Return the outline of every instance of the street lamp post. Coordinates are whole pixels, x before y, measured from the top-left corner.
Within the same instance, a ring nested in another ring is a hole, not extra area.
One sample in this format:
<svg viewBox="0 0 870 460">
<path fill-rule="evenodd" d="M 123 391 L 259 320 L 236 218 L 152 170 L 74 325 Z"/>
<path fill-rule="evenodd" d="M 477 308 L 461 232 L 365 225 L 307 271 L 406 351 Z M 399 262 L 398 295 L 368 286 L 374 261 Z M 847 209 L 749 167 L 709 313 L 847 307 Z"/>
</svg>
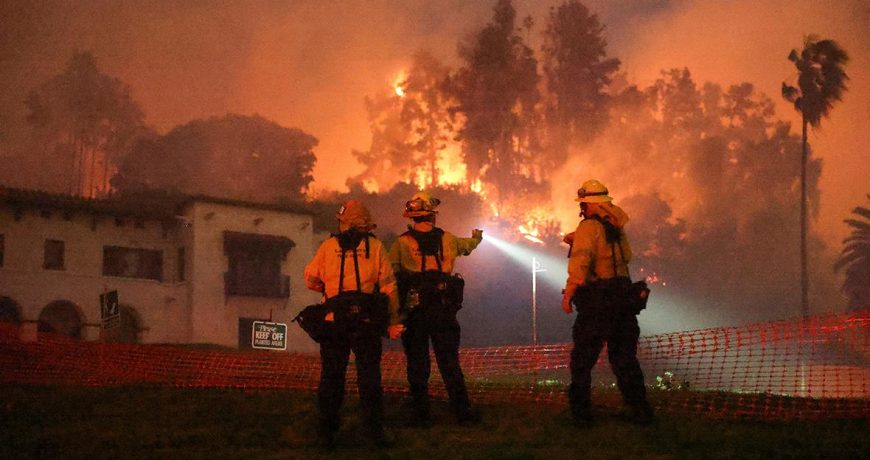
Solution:
<svg viewBox="0 0 870 460">
<path fill-rule="evenodd" d="M 540 263 L 533 255 L 532 260 L 532 265 L 531 269 L 532 275 L 532 340 L 533 366 L 534 384 L 537 385 L 537 336 L 538 338 L 537 329 L 537 317 L 536 294 L 537 285 L 536 278 L 538 272 L 547 271 L 541 267 Z"/>
<path fill-rule="evenodd" d="M 537 261 L 536 257 L 532 257 L 532 342 L 533 346 L 537 346 L 537 323 L 536 319 L 537 315 L 536 296 L 536 291 L 537 287 L 536 278 L 536 273 L 546 271 L 546 269 L 541 268 L 540 262 Z"/>
</svg>

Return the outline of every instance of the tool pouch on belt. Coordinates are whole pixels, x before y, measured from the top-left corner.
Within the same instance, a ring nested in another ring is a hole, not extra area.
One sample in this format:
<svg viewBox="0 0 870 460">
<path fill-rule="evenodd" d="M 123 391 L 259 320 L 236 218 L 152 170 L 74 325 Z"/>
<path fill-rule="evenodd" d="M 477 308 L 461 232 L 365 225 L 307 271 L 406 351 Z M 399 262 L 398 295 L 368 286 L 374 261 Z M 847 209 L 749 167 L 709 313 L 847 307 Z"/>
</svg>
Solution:
<svg viewBox="0 0 870 460">
<path fill-rule="evenodd" d="M 388 300 L 387 296 L 380 294 L 367 293 L 356 291 L 344 291 L 328 299 L 324 304 L 334 315 L 334 325 L 337 334 L 362 333 L 384 334 L 389 323 Z"/>
<path fill-rule="evenodd" d="M 333 325 L 324 319 L 329 312 L 329 308 L 323 303 L 310 305 L 304 308 L 292 321 L 297 323 L 303 330 L 307 334 L 317 343 L 321 343 L 333 336 L 334 332 Z"/>
<path fill-rule="evenodd" d="M 384 335 L 389 322 L 388 297 L 381 294 L 372 294 L 355 291 L 344 291 L 323 303 L 306 306 L 293 320 L 316 342 L 320 343 L 352 333 L 367 333 L 379 335 Z M 333 321 L 326 321 L 326 317 L 329 313 L 333 313 Z"/>
<path fill-rule="evenodd" d="M 600 280 L 581 286 L 576 291 L 572 301 L 578 311 L 601 313 L 622 311 L 636 316 L 646 307 L 646 303 L 650 291 L 645 281 L 632 282 L 630 278 L 622 277 Z"/>
<path fill-rule="evenodd" d="M 627 289 L 627 302 L 632 313 L 636 315 L 646 308 L 647 302 L 651 291 L 648 287 L 646 281 L 640 280 L 642 281 L 637 281 L 630 284 Z"/>
<path fill-rule="evenodd" d="M 604 307 L 604 301 L 603 292 L 599 287 L 597 282 L 583 284 L 577 288 L 571 300 L 575 310 L 579 313 L 596 313 L 602 311 Z"/>
<path fill-rule="evenodd" d="M 437 271 L 427 271 L 425 272 L 402 272 L 397 275 L 400 299 L 400 307 L 411 315 L 422 307 L 437 309 L 440 313 L 454 315 L 461 309 L 464 295 L 464 279 L 458 274 L 453 275 Z"/>
</svg>

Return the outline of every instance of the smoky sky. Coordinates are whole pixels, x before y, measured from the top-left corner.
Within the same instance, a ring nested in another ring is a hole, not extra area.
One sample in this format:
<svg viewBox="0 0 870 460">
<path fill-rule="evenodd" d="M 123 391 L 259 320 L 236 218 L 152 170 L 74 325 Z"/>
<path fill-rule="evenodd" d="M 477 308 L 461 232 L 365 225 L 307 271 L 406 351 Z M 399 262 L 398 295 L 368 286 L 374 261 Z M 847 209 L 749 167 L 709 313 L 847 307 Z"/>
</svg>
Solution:
<svg viewBox="0 0 870 460">
<path fill-rule="evenodd" d="M 349 152 L 353 149 L 366 150 L 370 139 L 363 98 L 387 89 L 397 74 L 409 65 L 414 52 L 424 48 L 454 68 L 459 65 L 456 45 L 488 23 L 495 1 L 426 0 L 166 1 L 32 1 L 4 0 L 0 5 L 0 116 L 4 136 L 14 136 L 25 113 L 23 101 L 28 90 L 61 71 L 74 51 L 92 51 L 101 70 L 126 82 L 145 111 L 147 122 L 162 132 L 195 119 L 232 113 L 261 115 L 289 127 L 297 127 L 319 138 L 315 184 L 316 189 L 343 189 L 345 179 L 362 171 Z M 819 230 L 836 246 L 849 229 L 842 223 L 853 207 L 865 203 L 870 187 L 870 165 L 864 139 L 870 112 L 870 35 L 870 4 L 862 0 L 608 1 L 583 1 L 605 24 L 609 55 L 618 57 L 630 82 L 645 86 L 656 80 L 661 69 L 688 67 L 698 85 L 710 81 L 724 86 L 749 81 L 777 103 L 777 117 L 792 121 L 799 130 L 798 114 L 778 96 L 783 80 L 794 84 L 795 70 L 786 57 L 810 33 L 837 40 L 850 53 L 848 93 L 809 139 L 824 162 Z M 538 50 L 548 10 L 561 1 L 514 0 L 519 20 L 530 15 L 536 23 L 527 39 Z M 585 178 L 566 177 L 565 182 L 578 183 Z"/>
</svg>

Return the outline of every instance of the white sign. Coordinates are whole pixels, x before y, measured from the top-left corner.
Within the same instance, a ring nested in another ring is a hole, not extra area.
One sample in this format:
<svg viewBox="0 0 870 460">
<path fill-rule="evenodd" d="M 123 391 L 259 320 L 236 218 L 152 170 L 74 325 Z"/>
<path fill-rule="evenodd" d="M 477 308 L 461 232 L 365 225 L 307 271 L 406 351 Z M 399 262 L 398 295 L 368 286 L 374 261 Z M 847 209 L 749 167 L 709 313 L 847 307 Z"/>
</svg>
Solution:
<svg viewBox="0 0 870 460">
<path fill-rule="evenodd" d="M 252 327 L 252 348 L 260 349 L 286 350 L 287 342 L 287 325 L 283 323 L 276 323 L 261 321 L 254 321 Z"/>
</svg>

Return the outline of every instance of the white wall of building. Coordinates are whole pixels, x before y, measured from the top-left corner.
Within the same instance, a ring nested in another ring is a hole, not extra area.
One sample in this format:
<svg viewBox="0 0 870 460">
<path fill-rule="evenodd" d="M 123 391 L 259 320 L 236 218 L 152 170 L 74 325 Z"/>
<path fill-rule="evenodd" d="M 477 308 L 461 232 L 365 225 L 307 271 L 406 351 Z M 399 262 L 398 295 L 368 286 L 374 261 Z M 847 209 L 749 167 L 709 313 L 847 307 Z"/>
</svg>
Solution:
<svg viewBox="0 0 870 460">
<path fill-rule="evenodd" d="M 305 288 L 303 277 L 304 267 L 313 256 L 312 216 L 202 202 L 196 202 L 183 212 L 192 223 L 191 264 L 191 303 L 193 328 L 191 341 L 236 346 L 239 338 L 238 323 L 239 318 L 270 319 L 270 314 L 273 322 L 288 323 L 288 349 L 307 351 L 316 350 L 315 344 L 291 321 L 301 308 L 319 300 L 319 296 Z M 284 299 L 238 296 L 226 296 L 224 292 L 224 274 L 228 269 L 228 259 L 224 251 L 224 231 L 287 237 L 296 244 L 288 253 L 282 267 L 282 273 L 290 277 L 290 298 Z"/>
<path fill-rule="evenodd" d="M 164 322 L 166 317 L 183 318 L 189 316 L 188 304 L 184 300 L 185 285 L 174 281 L 176 237 L 171 229 L 165 236 L 161 223 L 157 221 L 142 221 L 143 228 L 135 228 L 133 219 L 120 219 L 120 226 L 112 216 L 97 217 L 83 212 L 68 214 L 55 210 L 23 209 L 18 221 L 10 208 L 0 210 L 0 231 L 4 236 L 4 262 L 0 272 L 0 294 L 10 298 L 20 305 L 22 320 L 28 322 L 37 321 L 43 309 L 54 301 L 68 301 L 76 305 L 84 325 L 83 338 L 98 339 L 101 319 L 99 295 L 108 290 L 118 290 L 121 303 L 134 309 L 139 317 L 142 330 L 140 338 L 143 342 L 184 342 L 187 331 L 177 322 Z M 103 249 L 104 245 L 160 250 L 164 251 L 164 281 L 102 276 Z M 64 270 L 50 270 L 43 268 L 45 239 L 64 241 Z"/>
<path fill-rule="evenodd" d="M 4 261 L 0 271 L 0 295 L 10 298 L 21 307 L 20 315 L 26 327 L 34 327 L 43 309 L 54 301 L 68 301 L 75 305 L 84 324 L 82 335 L 85 340 L 99 339 L 101 317 L 98 295 L 109 290 L 117 290 L 121 304 L 133 308 L 140 322 L 139 340 L 143 343 L 209 343 L 235 347 L 239 343 L 239 318 L 269 319 L 288 324 L 288 351 L 314 352 L 318 347 L 291 320 L 303 307 L 319 300 L 319 296 L 304 287 L 303 269 L 316 251 L 311 215 L 200 201 L 195 201 L 185 207 L 180 218 L 168 223 L 157 220 L 143 220 L 139 229 L 130 218 L 117 220 L 111 216 L 95 217 L 87 211 L 68 212 L 53 209 L 46 216 L 38 207 L 24 208 L 16 220 L 15 210 L 0 203 L 0 234 L 4 234 Z M 282 265 L 282 273 L 290 278 L 290 298 L 283 299 L 224 295 L 224 274 L 229 268 L 223 240 L 224 231 L 287 237 L 295 243 Z M 107 245 L 163 251 L 163 281 L 103 276 L 103 248 Z M 45 239 L 65 241 L 64 270 L 47 270 L 43 268 Z M 177 256 L 179 247 L 185 247 L 186 275 L 184 280 L 178 280 Z"/>
</svg>

